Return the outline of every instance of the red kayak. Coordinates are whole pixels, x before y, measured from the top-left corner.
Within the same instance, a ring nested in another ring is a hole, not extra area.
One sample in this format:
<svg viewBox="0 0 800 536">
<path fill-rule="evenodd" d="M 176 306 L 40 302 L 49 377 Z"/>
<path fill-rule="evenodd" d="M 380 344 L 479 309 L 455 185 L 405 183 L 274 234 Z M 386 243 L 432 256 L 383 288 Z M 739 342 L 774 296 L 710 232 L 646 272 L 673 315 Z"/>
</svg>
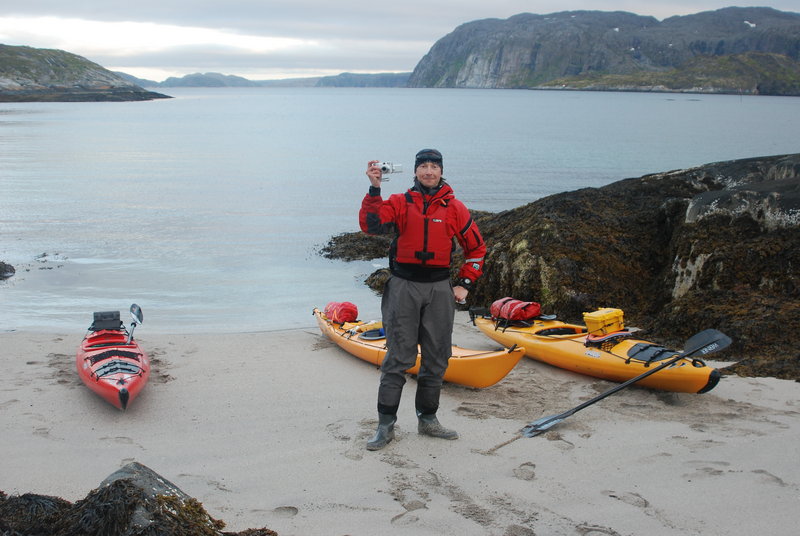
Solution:
<svg viewBox="0 0 800 536">
<path fill-rule="evenodd" d="M 143 321 L 142 310 L 134 303 L 130 309 L 133 320 L 129 333 L 120 319 L 119 311 L 101 312 L 94 312 L 94 320 L 80 346 L 76 356 L 76 366 L 81 380 L 94 392 L 114 406 L 123 410 L 137 397 L 146 384 L 150 374 L 150 363 L 147 355 L 132 338 L 135 326 Z"/>
</svg>

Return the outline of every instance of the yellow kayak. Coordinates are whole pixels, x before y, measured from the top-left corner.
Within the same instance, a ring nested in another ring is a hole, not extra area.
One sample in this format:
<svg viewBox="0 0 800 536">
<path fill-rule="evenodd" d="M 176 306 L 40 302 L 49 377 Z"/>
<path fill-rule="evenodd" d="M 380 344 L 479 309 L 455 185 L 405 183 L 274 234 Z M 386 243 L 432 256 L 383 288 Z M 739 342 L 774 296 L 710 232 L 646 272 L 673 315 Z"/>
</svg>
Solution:
<svg viewBox="0 0 800 536">
<path fill-rule="evenodd" d="M 586 326 L 571 324 L 539 317 L 523 323 L 511 323 L 488 316 L 473 315 L 473 322 L 485 335 L 504 345 L 516 345 L 524 347 L 526 355 L 536 360 L 567 370 L 616 382 L 623 382 L 648 371 L 649 367 L 676 356 L 680 353 L 634 337 L 635 330 L 625 330 L 622 324 L 622 311 L 616 310 L 602 310 L 607 311 L 619 311 L 618 320 L 598 324 L 598 328 L 589 330 Z M 720 372 L 699 360 L 689 358 L 676 361 L 674 365 L 640 380 L 636 385 L 667 391 L 697 393 L 708 392 L 716 386 L 720 377 Z M 610 331 L 607 325 L 614 325 Z"/>
<path fill-rule="evenodd" d="M 509 349 L 505 348 L 492 351 L 470 350 L 453 345 L 452 353 L 447 370 L 444 375 L 444 380 L 448 382 L 471 387 L 482 388 L 491 386 L 503 379 L 521 359 L 524 354 L 524 349 L 518 347 Z M 367 362 L 380 366 L 386 353 L 385 339 L 382 333 L 382 323 L 357 321 L 340 324 L 329 321 L 323 312 L 315 308 L 313 313 L 322 332 L 345 351 Z M 420 365 L 420 357 L 418 354 L 416 364 L 406 372 L 417 375 Z"/>
</svg>

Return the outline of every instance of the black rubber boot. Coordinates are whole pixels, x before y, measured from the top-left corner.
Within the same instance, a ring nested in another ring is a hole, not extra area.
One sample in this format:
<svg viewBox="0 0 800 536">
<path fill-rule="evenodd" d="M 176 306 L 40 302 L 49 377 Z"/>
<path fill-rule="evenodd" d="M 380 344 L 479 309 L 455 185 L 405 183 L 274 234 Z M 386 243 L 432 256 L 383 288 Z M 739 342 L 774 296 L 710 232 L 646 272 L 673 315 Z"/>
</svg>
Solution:
<svg viewBox="0 0 800 536">
<path fill-rule="evenodd" d="M 374 437 L 367 442 L 366 449 L 372 451 L 381 449 L 394 439 L 394 425 L 397 419 L 396 414 L 389 414 L 379 413 L 379 423 Z"/>
<path fill-rule="evenodd" d="M 435 414 L 422 414 L 417 411 L 418 421 L 418 432 L 423 435 L 450 440 L 458 439 L 458 434 L 455 430 L 447 429 L 440 424 Z"/>
</svg>

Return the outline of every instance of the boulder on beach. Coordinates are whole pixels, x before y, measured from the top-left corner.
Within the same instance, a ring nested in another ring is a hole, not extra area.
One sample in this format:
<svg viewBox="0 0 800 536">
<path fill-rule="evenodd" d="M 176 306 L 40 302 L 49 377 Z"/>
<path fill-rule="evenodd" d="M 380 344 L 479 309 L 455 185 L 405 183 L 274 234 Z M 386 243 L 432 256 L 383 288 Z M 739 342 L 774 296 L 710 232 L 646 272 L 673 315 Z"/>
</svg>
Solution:
<svg viewBox="0 0 800 536">
<path fill-rule="evenodd" d="M 224 532 L 225 523 L 210 516 L 199 501 L 187 495 L 175 485 L 149 468 L 137 462 L 131 462 L 110 475 L 84 498 L 72 504 L 61 498 L 29 493 L 18 496 L 8 496 L 0 490 L 0 534 L 19 535 L 84 536 L 103 535 L 126 536 L 156 535 L 185 536 L 277 536 L 277 532 L 264 528 L 247 530 L 240 532 Z"/>
</svg>

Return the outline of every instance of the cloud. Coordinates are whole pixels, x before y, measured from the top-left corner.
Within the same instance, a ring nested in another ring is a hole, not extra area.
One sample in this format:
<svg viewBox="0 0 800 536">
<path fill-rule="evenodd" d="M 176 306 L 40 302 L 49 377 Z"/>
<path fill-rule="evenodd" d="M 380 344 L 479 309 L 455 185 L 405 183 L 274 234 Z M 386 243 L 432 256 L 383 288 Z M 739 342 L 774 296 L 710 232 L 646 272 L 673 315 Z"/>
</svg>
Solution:
<svg viewBox="0 0 800 536">
<path fill-rule="evenodd" d="M 347 70 L 365 72 L 410 70 L 431 45 L 429 41 L 389 40 L 378 31 L 370 38 L 328 36 L 317 38 L 323 34 L 313 31 L 295 32 L 293 38 L 285 32 L 270 34 L 248 34 L 223 28 L 213 28 L 141 22 L 106 22 L 48 16 L 31 18 L 13 17 L 0 17 L 0 37 L 6 41 L 12 34 L 16 43 L 37 47 L 63 49 L 86 57 L 106 67 L 135 74 L 156 68 L 179 75 L 191 72 L 222 71 L 251 77 L 260 73 L 267 76 L 278 74 L 303 76 L 315 70 L 325 74 Z"/>
<path fill-rule="evenodd" d="M 543 14 L 566 10 L 621 10 L 663 18 L 725 7 L 730 3 L 726 0 L 708 1 L 573 0 L 566 6 L 559 0 L 409 0 L 402 2 L 381 2 L 357 0 L 138 0 L 134 3 L 121 3 L 104 0 L 4 0 L 0 26 L 0 43 L 62 49 L 81 55 L 106 67 L 157 80 L 197 72 L 215 71 L 257 79 L 357 72 L 411 71 L 434 43 L 463 23 L 485 18 L 505 18 L 525 11 Z M 796 0 L 772 0 L 776 9 L 795 10 Z"/>
</svg>

